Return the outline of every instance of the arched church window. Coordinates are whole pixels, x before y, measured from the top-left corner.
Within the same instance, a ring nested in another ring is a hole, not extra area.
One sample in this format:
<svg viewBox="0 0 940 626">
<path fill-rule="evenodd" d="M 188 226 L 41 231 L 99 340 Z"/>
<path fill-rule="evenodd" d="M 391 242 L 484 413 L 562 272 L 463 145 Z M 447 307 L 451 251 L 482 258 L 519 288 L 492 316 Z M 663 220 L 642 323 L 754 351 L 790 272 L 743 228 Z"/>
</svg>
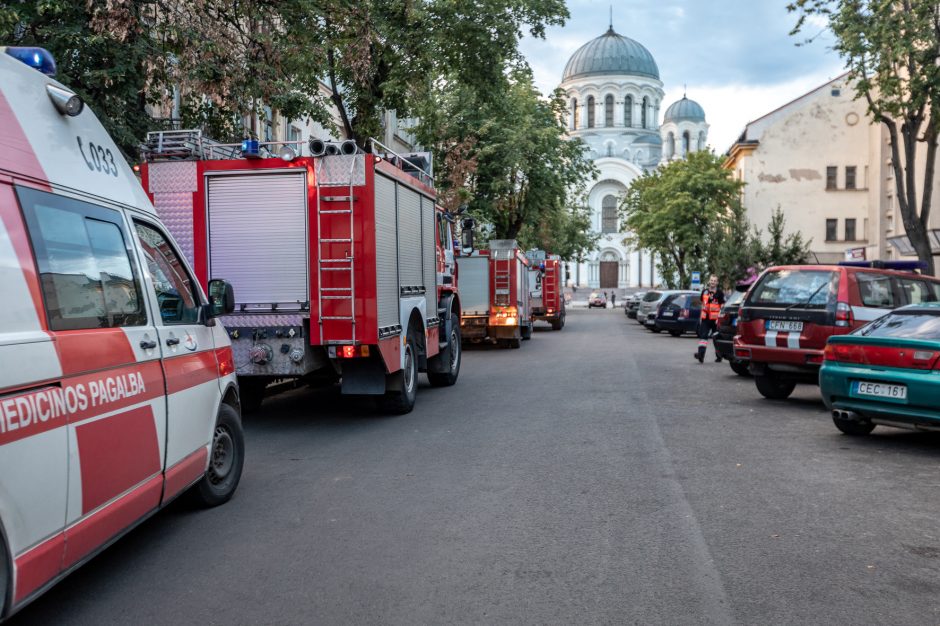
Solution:
<svg viewBox="0 0 940 626">
<path fill-rule="evenodd" d="M 706 140 L 704 131 L 699 133 L 698 142 L 698 150 L 702 152 L 705 148 L 705 146 Z"/>
<path fill-rule="evenodd" d="M 634 104 L 633 97 L 628 95 L 625 100 L 624 109 L 624 125 L 629 128 L 633 126 L 633 110 Z"/>
<path fill-rule="evenodd" d="M 690 151 L 690 135 L 688 131 L 685 131 L 682 136 L 683 155 L 687 155 Z"/>
<path fill-rule="evenodd" d="M 614 127 L 614 99 L 613 95 L 608 94 L 605 98 L 605 127 Z"/>
<path fill-rule="evenodd" d="M 593 96 L 589 96 L 587 99 L 587 128 L 595 128 L 595 100 Z"/>
<path fill-rule="evenodd" d="M 602 233 L 617 233 L 617 202 L 616 197 L 612 195 L 608 195 L 603 198 L 602 203 Z"/>
<path fill-rule="evenodd" d="M 641 127 L 645 129 L 648 128 L 648 113 L 649 101 L 647 97 L 644 97 L 642 102 L 641 119 Z"/>
<path fill-rule="evenodd" d="M 576 97 L 571 100 L 572 118 L 572 129 L 575 130 L 579 127 L 579 116 L 578 101 Z"/>
<path fill-rule="evenodd" d="M 666 143 L 666 157 L 670 159 L 675 155 L 675 150 L 676 146 L 675 137 L 674 133 L 669 132 Z"/>
</svg>

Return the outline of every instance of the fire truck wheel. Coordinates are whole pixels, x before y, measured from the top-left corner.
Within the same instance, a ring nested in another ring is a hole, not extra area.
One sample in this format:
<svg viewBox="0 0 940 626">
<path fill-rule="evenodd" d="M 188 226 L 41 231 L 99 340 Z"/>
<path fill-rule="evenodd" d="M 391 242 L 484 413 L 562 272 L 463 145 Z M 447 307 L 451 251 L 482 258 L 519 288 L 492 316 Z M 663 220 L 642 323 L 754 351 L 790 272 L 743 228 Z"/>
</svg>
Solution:
<svg viewBox="0 0 940 626">
<path fill-rule="evenodd" d="M 434 358 L 446 359 L 449 364 L 449 368 L 447 372 L 428 372 L 428 379 L 431 385 L 437 387 L 442 387 L 454 385 L 458 377 L 461 364 L 461 337 L 459 325 L 455 325 L 452 329 L 447 348 Z"/>
<path fill-rule="evenodd" d="M 232 497 L 240 481 L 244 460 L 244 437 L 240 418 L 237 411 L 230 405 L 223 403 L 220 408 L 210 449 L 209 465 L 205 475 L 193 491 L 200 504 L 211 507 L 225 503 Z"/>
<path fill-rule="evenodd" d="M 387 413 L 400 415 L 408 413 L 413 410 L 416 398 L 417 376 L 417 364 L 414 340 L 409 336 L 405 346 L 404 363 L 400 376 L 391 375 L 399 379 L 395 383 L 398 389 L 387 391 L 381 401 L 382 410 Z"/>
<path fill-rule="evenodd" d="M 259 410 L 263 401 L 268 380 L 262 377 L 243 377 L 239 379 L 239 398 L 243 414 L 253 413 Z"/>
<path fill-rule="evenodd" d="M 521 346 L 521 338 L 513 338 L 506 341 L 509 348 L 514 349 L 519 349 Z"/>
</svg>

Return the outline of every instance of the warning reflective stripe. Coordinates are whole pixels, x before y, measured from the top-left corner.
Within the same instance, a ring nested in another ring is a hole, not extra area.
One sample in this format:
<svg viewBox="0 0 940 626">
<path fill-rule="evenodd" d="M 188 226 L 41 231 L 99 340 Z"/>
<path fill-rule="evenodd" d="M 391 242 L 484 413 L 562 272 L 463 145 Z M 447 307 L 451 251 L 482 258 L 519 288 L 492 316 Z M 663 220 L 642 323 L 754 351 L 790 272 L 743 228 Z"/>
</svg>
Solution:
<svg viewBox="0 0 940 626">
<path fill-rule="evenodd" d="M 800 349 L 800 333 L 792 332 L 788 333 L 787 340 L 787 347 L 791 349 Z"/>
<path fill-rule="evenodd" d="M 765 345 L 768 347 L 777 347 L 777 339 L 778 331 L 773 331 L 767 330 L 765 336 Z"/>
</svg>

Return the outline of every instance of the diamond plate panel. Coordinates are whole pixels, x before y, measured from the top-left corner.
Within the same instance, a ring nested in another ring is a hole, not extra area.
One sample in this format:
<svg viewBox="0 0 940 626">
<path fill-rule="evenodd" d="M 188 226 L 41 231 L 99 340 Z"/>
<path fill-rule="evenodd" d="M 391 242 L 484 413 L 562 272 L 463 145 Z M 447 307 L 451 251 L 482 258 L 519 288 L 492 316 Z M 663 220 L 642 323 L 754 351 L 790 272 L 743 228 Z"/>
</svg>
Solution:
<svg viewBox="0 0 940 626">
<path fill-rule="evenodd" d="M 307 319 L 309 315 L 291 314 L 259 314 L 248 313 L 223 316 L 219 318 L 223 325 L 227 327 L 256 327 L 261 328 L 265 327 L 286 326 L 302 326 L 303 320 Z"/>
<path fill-rule="evenodd" d="M 171 162 L 151 163 L 149 169 L 149 190 L 151 194 L 164 193 L 194 193 L 197 189 L 197 170 L 195 161 L 177 161 Z"/>
<path fill-rule="evenodd" d="M 337 155 L 321 157 L 318 175 L 320 186 L 361 186 L 365 184 L 365 155 L 360 153 L 355 155 Z"/>
<path fill-rule="evenodd" d="M 192 204 L 193 197 L 191 192 L 181 192 L 177 193 L 154 193 L 154 206 L 158 215 L 175 240 L 191 267 L 195 265 L 194 254 L 193 209 Z"/>
</svg>

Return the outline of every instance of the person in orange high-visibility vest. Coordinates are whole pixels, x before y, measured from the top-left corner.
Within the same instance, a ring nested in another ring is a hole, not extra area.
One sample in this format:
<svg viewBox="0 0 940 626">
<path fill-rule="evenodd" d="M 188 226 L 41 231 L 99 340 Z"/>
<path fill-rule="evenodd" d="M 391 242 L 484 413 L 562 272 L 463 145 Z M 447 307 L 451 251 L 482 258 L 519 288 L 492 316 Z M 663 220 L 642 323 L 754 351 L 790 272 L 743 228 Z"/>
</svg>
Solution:
<svg viewBox="0 0 940 626">
<path fill-rule="evenodd" d="M 701 316 L 699 321 L 698 330 L 699 343 L 698 350 L 694 355 L 699 362 L 703 364 L 710 337 L 716 330 L 721 308 L 725 302 L 725 296 L 718 284 L 718 276 L 712 275 L 709 279 L 708 285 L 701 293 Z M 716 353 L 716 362 L 721 362 L 721 355 Z"/>
</svg>

